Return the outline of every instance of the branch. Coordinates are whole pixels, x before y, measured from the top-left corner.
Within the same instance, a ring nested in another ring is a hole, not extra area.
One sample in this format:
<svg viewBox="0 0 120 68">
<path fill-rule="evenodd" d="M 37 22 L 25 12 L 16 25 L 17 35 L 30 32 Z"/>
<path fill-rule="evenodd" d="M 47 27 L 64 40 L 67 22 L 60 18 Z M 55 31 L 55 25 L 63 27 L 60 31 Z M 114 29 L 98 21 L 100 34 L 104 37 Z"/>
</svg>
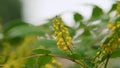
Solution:
<svg viewBox="0 0 120 68">
<path fill-rule="evenodd" d="M 65 56 L 62 56 L 50 54 L 36 54 L 38 55 L 34 55 L 27 57 L 26 56 L 26 60 L 27 58 L 31 58 L 41 56 L 49 56 L 62 58 L 67 59 L 80 65 L 81 65 L 82 68 L 87 68 L 87 67 L 82 61 L 78 61 Z"/>
<path fill-rule="evenodd" d="M 110 58 L 109 54 L 106 60 L 104 68 L 107 68 L 108 63 Z"/>
</svg>

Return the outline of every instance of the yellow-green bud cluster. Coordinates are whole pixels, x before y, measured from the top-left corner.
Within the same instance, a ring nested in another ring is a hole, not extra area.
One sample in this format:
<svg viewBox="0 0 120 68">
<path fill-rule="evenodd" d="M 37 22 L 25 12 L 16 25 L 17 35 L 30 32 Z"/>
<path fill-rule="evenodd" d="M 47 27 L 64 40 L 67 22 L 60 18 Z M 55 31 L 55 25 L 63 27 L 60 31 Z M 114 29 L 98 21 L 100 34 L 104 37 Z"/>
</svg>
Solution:
<svg viewBox="0 0 120 68">
<path fill-rule="evenodd" d="M 51 21 L 53 22 L 54 34 L 56 38 L 58 47 L 59 48 L 63 50 L 67 50 L 70 45 L 71 47 L 72 43 L 72 39 L 69 34 L 68 30 L 65 26 L 63 21 L 62 21 L 61 17 L 57 16 Z"/>
<path fill-rule="evenodd" d="M 45 64 L 44 68 L 61 68 L 62 66 L 63 65 L 54 58 L 52 58 L 51 62 L 46 64 Z"/>
<path fill-rule="evenodd" d="M 118 2 L 117 3 L 116 15 L 120 15 L 120 1 Z"/>
<path fill-rule="evenodd" d="M 98 55 L 97 58 L 99 59 L 105 56 L 105 55 L 109 55 L 113 53 L 114 50 L 118 47 L 119 47 L 120 43 L 120 22 L 118 21 L 117 23 L 113 24 L 108 24 L 107 27 L 112 30 L 113 30 L 113 32 L 110 36 L 105 39 L 105 40 L 101 45 L 99 49 L 100 51 L 96 54 Z"/>
</svg>

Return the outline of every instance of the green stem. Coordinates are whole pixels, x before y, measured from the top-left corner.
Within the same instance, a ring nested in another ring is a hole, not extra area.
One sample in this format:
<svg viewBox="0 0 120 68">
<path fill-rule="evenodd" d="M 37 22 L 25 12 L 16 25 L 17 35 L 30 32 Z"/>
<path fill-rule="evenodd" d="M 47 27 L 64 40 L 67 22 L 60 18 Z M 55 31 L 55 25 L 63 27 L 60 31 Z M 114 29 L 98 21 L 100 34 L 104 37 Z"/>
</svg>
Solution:
<svg viewBox="0 0 120 68">
<path fill-rule="evenodd" d="M 82 68 L 88 68 L 85 66 L 86 65 L 81 62 L 76 60 L 74 60 L 68 57 L 64 56 L 55 55 L 51 54 L 36 54 L 38 55 L 34 55 L 24 58 L 26 59 L 34 57 L 45 56 L 49 56 L 62 58 L 70 60 L 73 62 L 77 63 L 77 64 L 81 65 Z"/>
<path fill-rule="evenodd" d="M 109 54 L 106 60 L 104 68 L 107 68 L 108 63 L 110 58 Z"/>
</svg>

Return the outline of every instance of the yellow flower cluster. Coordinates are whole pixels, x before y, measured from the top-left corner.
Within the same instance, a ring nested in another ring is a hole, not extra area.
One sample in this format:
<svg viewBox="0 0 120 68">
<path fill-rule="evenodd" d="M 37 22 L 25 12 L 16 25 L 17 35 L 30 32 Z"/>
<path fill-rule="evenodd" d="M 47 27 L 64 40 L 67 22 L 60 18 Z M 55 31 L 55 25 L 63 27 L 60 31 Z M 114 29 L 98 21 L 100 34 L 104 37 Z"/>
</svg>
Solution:
<svg viewBox="0 0 120 68">
<path fill-rule="evenodd" d="M 45 64 L 45 68 L 52 68 L 56 67 L 57 68 L 61 68 L 62 64 L 59 62 L 54 58 L 52 58 L 51 63 L 49 63 Z"/>
<path fill-rule="evenodd" d="M 120 27 L 120 22 L 118 21 L 115 25 L 111 24 L 111 23 L 107 25 L 107 28 L 112 30 L 119 29 Z"/>
<path fill-rule="evenodd" d="M 57 16 L 51 21 L 53 22 L 54 34 L 56 38 L 58 47 L 59 48 L 63 50 L 68 50 L 68 47 L 72 45 L 72 39 L 69 34 L 68 30 L 65 26 L 63 21 L 62 21 L 61 17 Z"/>
<path fill-rule="evenodd" d="M 118 2 L 117 3 L 116 15 L 120 15 L 120 1 Z"/>
<path fill-rule="evenodd" d="M 45 65 L 45 68 L 53 68 L 53 66 L 52 65 L 48 63 L 48 64 Z"/>
<path fill-rule="evenodd" d="M 52 58 L 52 65 L 53 63 L 56 67 L 57 65 L 57 68 L 61 68 L 62 64 L 55 59 L 56 58 Z"/>
<path fill-rule="evenodd" d="M 112 54 L 112 53 L 120 44 L 120 35 L 119 37 L 120 29 L 120 22 L 115 23 L 114 25 L 112 24 L 108 24 L 107 27 L 112 30 L 113 30 L 113 33 L 108 37 L 106 39 L 101 45 L 99 49 L 101 50 L 97 53 L 98 56 L 96 57 L 101 58 L 104 56 L 110 54 L 108 55 Z"/>
<path fill-rule="evenodd" d="M 107 25 L 107 28 L 111 30 L 114 30 L 116 27 L 112 24 L 111 23 Z"/>
</svg>

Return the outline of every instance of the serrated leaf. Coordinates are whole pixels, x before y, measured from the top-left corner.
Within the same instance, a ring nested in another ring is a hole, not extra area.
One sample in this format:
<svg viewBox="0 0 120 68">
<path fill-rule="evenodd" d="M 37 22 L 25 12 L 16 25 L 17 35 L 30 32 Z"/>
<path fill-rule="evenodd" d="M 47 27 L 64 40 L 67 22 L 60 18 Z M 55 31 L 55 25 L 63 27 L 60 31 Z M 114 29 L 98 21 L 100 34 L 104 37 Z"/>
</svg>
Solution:
<svg viewBox="0 0 120 68">
<path fill-rule="evenodd" d="M 51 51 L 43 49 L 35 49 L 34 51 L 33 49 L 33 54 L 50 54 L 51 52 Z"/>
<path fill-rule="evenodd" d="M 42 39 L 43 40 L 38 40 L 35 46 L 35 48 L 37 48 L 41 45 L 42 45 L 47 48 L 53 47 L 57 47 L 57 46 L 56 42 L 57 44 L 56 40 L 52 40 Z"/>
<path fill-rule="evenodd" d="M 40 68 L 44 65 L 50 62 L 52 58 L 52 56 L 41 56 L 38 58 L 38 62 L 39 68 Z"/>
<path fill-rule="evenodd" d="M 91 34 L 90 30 L 89 30 L 85 28 L 84 31 L 81 36 L 90 36 Z"/>
<path fill-rule="evenodd" d="M 21 26 L 17 26 L 11 29 L 7 32 L 8 37 L 23 37 L 29 35 L 44 35 L 45 33 L 40 29 L 34 26 L 22 25 Z"/>
<path fill-rule="evenodd" d="M 67 53 L 66 52 L 59 49 L 58 48 L 57 46 L 56 48 L 52 48 L 50 49 L 51 53 L 52 54 L 61 55 L 62 56 L 66 56 Z"/>
<path fill-rule="evenodd" d="M 75 22 L 80 22 L 83 18 L 83 16 L 81 14 L 77 13 L 76 14 L 75 12 L 74 17 Z"/>
<path fill-rule="evenodd" d="M 54 32 L 53 30 L 51 21 L 42 25 L 38 26 L 40 29 L 45 31 L 46 33 L 51 34 Z"/>
<path fill-rule="evenodd" d="M 104 13 L 102 9 L 100 7 L 96 6 L 94 6 L 92 13 L 92 15 L 90 21 L 94 21 L 100 19 Z"/>
<path fill-rule="evenodd" d="M 120 57 L 120 49 L 117 49 L 112 53 L 111 58 L 115 58 Z"/>
<path fill-rule="evenodd" d="M 71 37 L 73 37 L 74 36 L 76 31 L 72 28 L 70 27 L 68 27 L 68 31 L 69 31 Z"/>
<path fill-rule="evenodd" d="M 109 13 L 116 10 L 117 6 L 116 2 L 115 4 L 113 4 L 111 8 L 108 13 Z"/>
<path fill-rule="evenodd" d="M 83 61 L 87 64 L 88 68 L 94 68 L 94 64 L 91 59 L 87 59 Z"/>
<path fill-rule="evenodd" d="M 27 67 L 30 68 L 34 68 L 36 64 L 36 59 L 34 58 L 28 58 L 25 63 L 25 68 Z"/>
<path fill-rule="evenodd" d="M 82 22 L 81 21 L 79 28 L 86 28 L 87 26 Z"/>
<path fill-rule="evenodd" d="M 3 27 L 3 31 L 5 34 L 11 29 L 17 26 L 25 25 L 29 25 L 28 24 L 20 20 L 16 20 L 11 22 L 10 22 L 4 25 L 6 27 Z"/>
<path fill-rule="evenodd" d="M 79 54 L 71 54 L 73 55 L 68 55 L 68 57 L 71 57 L 69 58 L 76 60 L 74 59 L 78 60 L 82 58 L 81 57 Z"/>
</svg>

